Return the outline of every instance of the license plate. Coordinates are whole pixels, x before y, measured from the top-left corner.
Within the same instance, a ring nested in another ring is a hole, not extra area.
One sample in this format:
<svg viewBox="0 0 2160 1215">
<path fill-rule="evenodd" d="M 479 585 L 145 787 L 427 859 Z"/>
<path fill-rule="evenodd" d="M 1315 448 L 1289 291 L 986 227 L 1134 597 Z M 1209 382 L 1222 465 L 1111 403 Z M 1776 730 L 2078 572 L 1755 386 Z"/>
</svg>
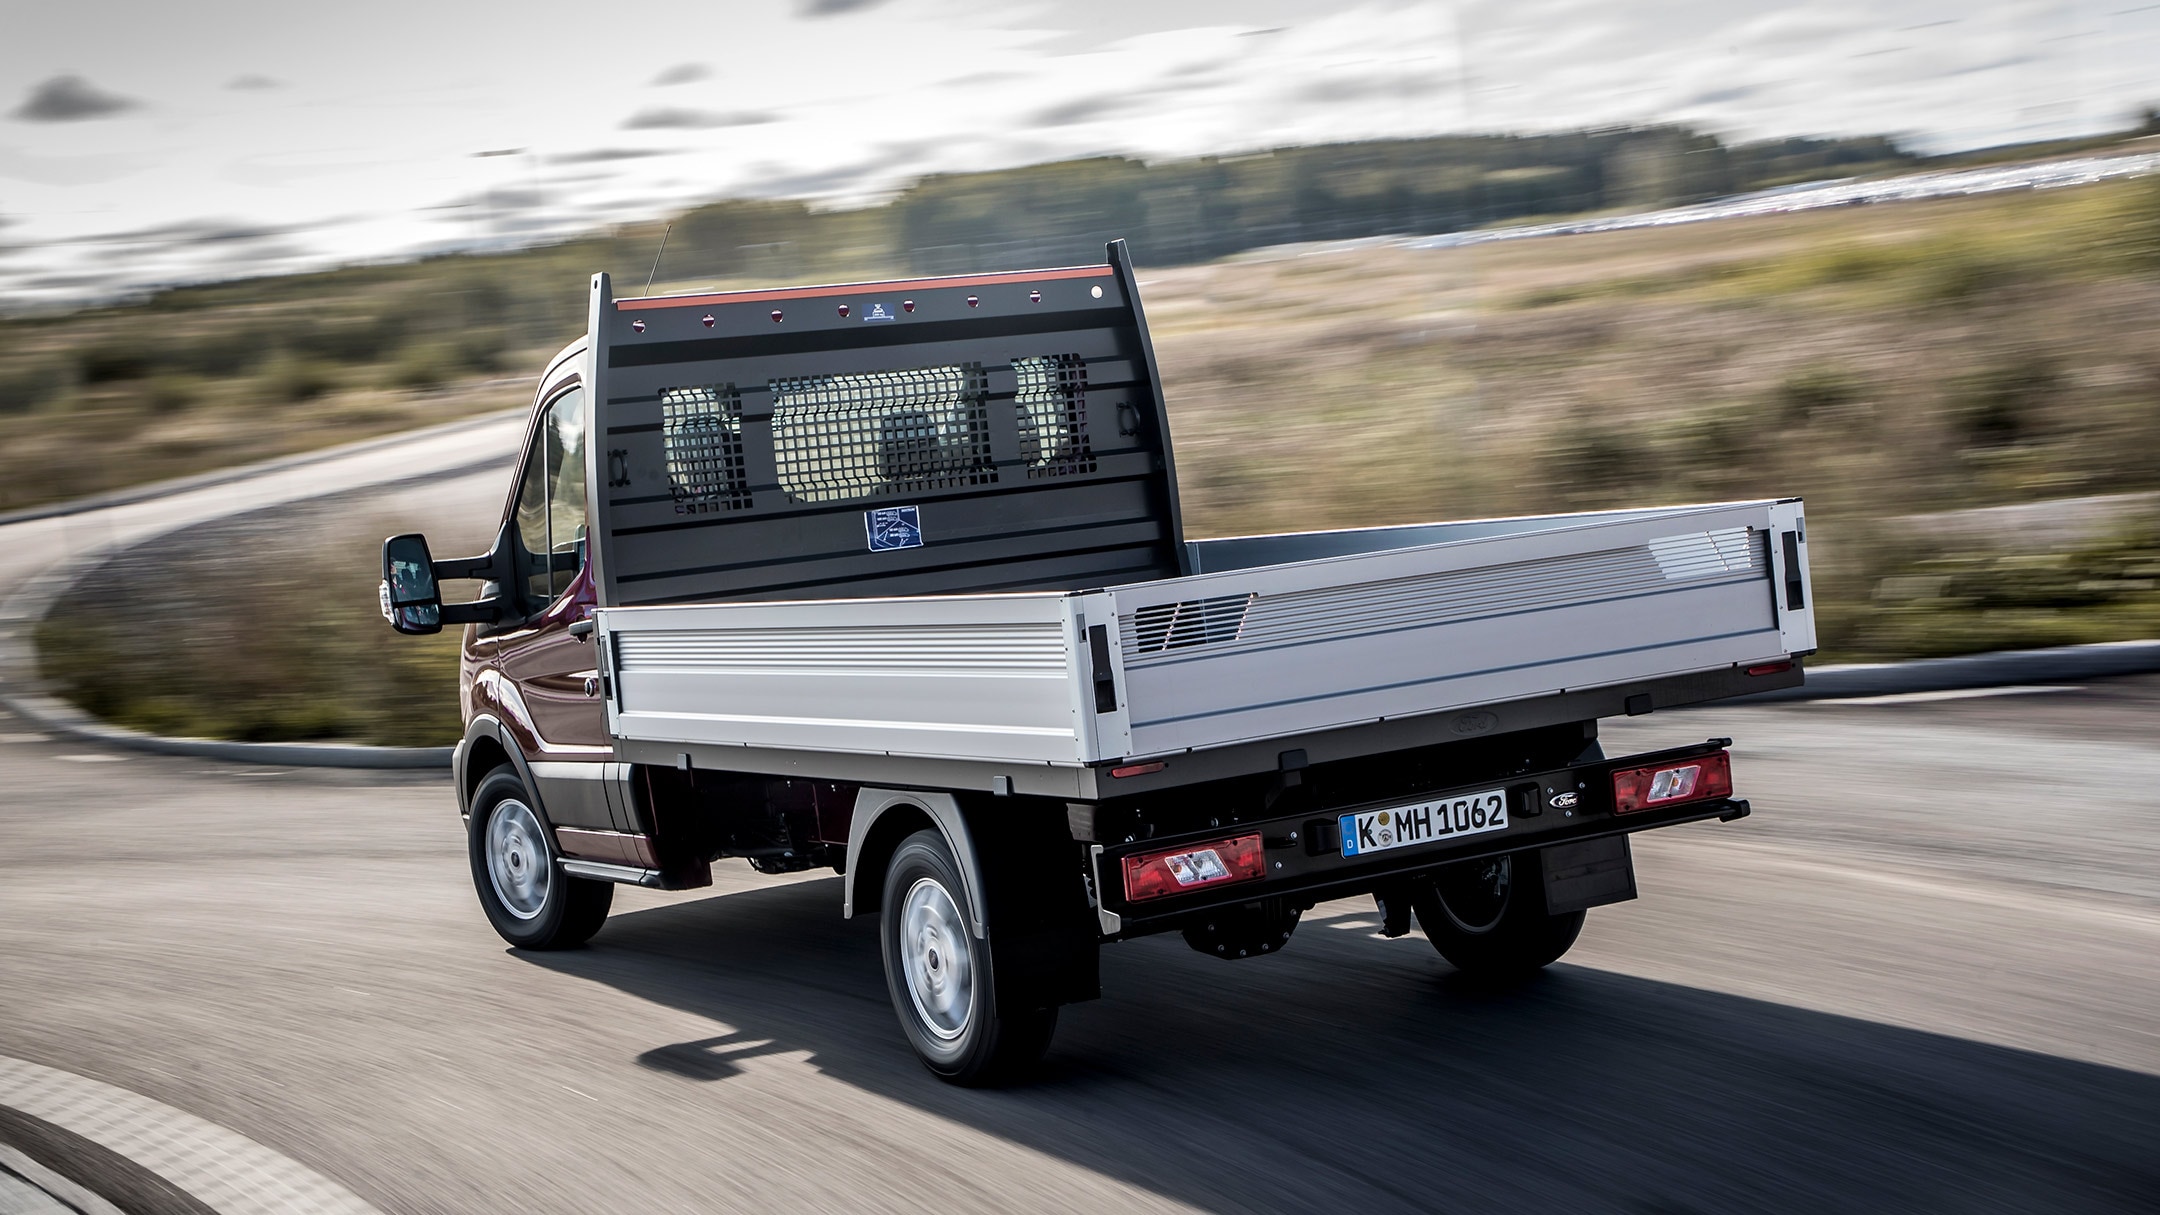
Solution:
<svg viewBox="0 0 2160 1215">
<path fill-rule="evenodd" d="M 1505 790 L 1495 789 L 1408 805 L 1341 815 L 1341 855 L 1348 858 L 1465 836 L 1504 830 L 1508 826 Z"/>
</svg>

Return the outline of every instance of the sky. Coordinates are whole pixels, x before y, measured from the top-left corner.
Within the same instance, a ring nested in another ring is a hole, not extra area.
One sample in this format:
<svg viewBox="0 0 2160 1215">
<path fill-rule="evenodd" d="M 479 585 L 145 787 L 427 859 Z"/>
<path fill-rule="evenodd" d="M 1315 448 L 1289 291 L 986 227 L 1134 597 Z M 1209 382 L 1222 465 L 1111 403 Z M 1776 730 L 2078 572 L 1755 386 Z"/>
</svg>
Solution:
<svg viewBox="0 0 2160 1215">
<path fill-rule="evenodd" d="M 696 4 L 372 0 L 355 6 L 218 0 L 173 4 L 0 0 L 0 308 L 60 304 L 151 287 L 542 238 L 659 216 L 723 196 L 808 197 L 832 206 L 868 203 L 929 172 L 986 169 L 1107 152 L 1160 160 L 1312 142 L 1472 131 L 1526 132 L 1641 122 L 1685 122 L 1730 138 L 1884 133 L 1931 152 L 2109 129 L 2160 96 L 2160 0 L 1977 4 L 1940 0 L 1674 0 L 1665 4 L 1585 0 L 719 0 Z"/>
</svg>

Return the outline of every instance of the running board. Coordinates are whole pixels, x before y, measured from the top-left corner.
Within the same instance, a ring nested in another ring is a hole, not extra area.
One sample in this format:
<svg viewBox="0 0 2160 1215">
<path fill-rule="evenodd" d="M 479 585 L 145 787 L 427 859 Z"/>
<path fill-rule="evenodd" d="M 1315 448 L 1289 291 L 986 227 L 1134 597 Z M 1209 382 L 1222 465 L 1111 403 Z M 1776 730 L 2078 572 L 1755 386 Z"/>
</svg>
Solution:
<svg viewBox="0 0 2160 1215">
<path fill-rule="evenodd" d="M 572 876 L 659 889 L 664 888 L 660 870 L 563 857 L 558 863 L 563 872 Z"/>
</svg>

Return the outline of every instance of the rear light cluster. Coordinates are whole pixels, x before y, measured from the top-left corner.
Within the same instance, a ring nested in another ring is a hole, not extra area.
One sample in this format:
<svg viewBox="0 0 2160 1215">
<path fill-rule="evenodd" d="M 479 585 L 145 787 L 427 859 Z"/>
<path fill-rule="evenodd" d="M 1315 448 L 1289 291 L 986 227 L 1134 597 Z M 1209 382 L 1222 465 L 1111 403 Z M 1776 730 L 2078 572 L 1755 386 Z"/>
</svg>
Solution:
<svg viewBox="0 0 2160 1215">
<path fill-rule="evenodd" d="M 1719 751 L 1711 754 L 1659 765 L 1620 770 L 1611 773 L 1615 813 L 1627 813 L 1690 802 L 1730 797 L 1733 791 L 1729 752 Z"/>
<path fill-rule="evenodd" d="M 1262 836 L 1251 834 L 1126 857 L 1122 861 L 1126 899 L 1132 903 L 1219 885 L 1261 878 L 1265 873 Z"/>
</svg>

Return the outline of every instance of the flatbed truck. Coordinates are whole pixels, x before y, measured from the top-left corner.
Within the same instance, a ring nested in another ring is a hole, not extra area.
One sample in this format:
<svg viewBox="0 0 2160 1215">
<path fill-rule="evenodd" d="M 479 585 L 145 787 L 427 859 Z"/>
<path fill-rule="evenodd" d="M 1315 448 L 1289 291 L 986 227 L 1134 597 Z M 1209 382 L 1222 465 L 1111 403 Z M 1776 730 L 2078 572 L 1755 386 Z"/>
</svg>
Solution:
<svg viewBox="0 0 2160 1215">
<path fill-rule="evenodd" d="M 1371 894 L 1387 936 L 1419 928 L 1450 964 L 1493 980 L 1520 979 L 1564 954 L 1591 908 L 1635 897 L 1630 834 L 1743 815 L 1726 739 L 1615 759 L 1600 749 L 1597 721 L 1796 685 L 1815 644 L 1803 503 L 1792 498 L 1203 540 L 1185 538 L 1162 388 L 1129 257 L 1116 242 L 1101 265 L 904 281 L 616 299 L 607 275 L 592 278 L 587 333 L 548 364 L 494 546 L 478 557 L 437 560 L 417 533 L 385 541 L 381 609 L 400 632 L 464 628 L 455 783 L 478 900 L 502 938 L 523 950 L 578 946 L 602 928 L 617 883 L 677 891 L 709 885 L 714 861 L 742 857 L 763 873 L 836 870 L 843 916 L 877 915 L 887 986 L 905 1038 L 933 1073 L 957 1083 L 986 1084 L 1023 1074 L 1047 1049 L 1061 1005 L 1099 997 L 1101 948 L 1168 931 L 1214 958 L 1246 960 L 1279 951 L 1318 901 Z M 442 582 L 480 580 L 478 598 L 445 603 Z"/>
</svg>

